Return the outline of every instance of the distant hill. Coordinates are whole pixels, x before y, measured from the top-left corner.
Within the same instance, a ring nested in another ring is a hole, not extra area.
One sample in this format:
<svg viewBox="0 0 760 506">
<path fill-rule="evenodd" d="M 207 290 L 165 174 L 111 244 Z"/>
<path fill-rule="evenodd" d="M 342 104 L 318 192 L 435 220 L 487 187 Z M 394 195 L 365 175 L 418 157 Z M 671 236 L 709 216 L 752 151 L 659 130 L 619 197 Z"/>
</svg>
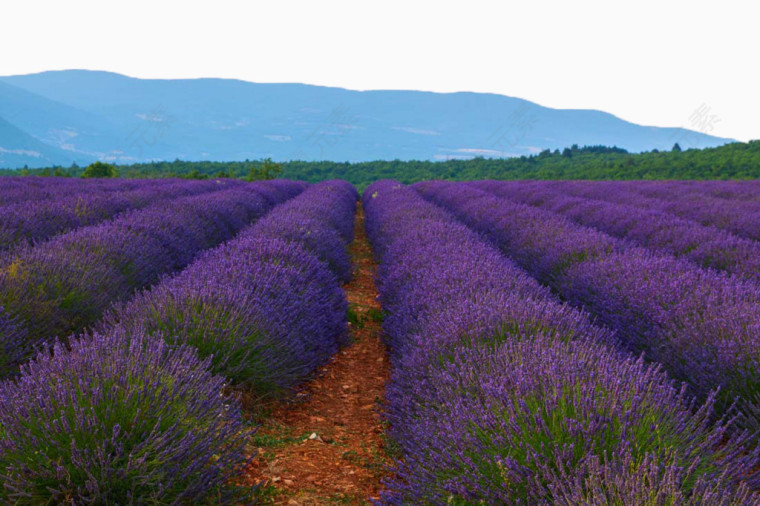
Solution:
<svg viewBox="0 0 760 506">
<path fill-rule="evenodd" d="M 420 160 L 442 160 L 531 155 L 546 149 L 561 149 L 573 144 L 618 146 L 633 152 L 670 149 L 676 141 L 694 148 L 717 146 L 731 141 L 682 129 L 639 126 L 597 110 L 560 110 L 543 107 L 525 100 L 493 94 L 467 93 L 436 93 L 412 91 L 358 91 L 298 84 L 261 84 L 221 79 L 167 80 L 142 80 L 111 73 L 71 70 L 0 78 L 0 117 L 46 145 L 67 151 L 80 165 L 95 158 L 124 164 L 155 160 L 243 160 L 248 159 L 364 161 L 383 159 Z M 0 149 L 19 150 L 0 134 Z M 24 163 L 39 167 L 43 160 L 31 156 Z"/>
<path fill-rule="evenodd" d="M 0 167 L 22 167 L 26 165 L 33 167 L 41 167 L 55 165 L 70 166 L 77 157 L 65 151 L 44 143 L 8 122 L 0 116 Z"/>
</svg>

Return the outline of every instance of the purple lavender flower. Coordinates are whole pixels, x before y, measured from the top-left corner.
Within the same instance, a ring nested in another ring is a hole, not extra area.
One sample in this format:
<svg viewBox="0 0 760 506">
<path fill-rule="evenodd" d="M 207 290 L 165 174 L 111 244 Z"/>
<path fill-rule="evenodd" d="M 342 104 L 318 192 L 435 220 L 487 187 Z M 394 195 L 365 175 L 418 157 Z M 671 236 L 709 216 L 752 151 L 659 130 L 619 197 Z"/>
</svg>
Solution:
<svg viewBox="0 0 760 506">
<path fill-rule="evenodd" d="M 515 201 L 537 206 L 567 217 L 579 224 L 595 228 L 603 232 L 635 243 L 653 250 L 685 257 L 705 267 L 723 270 L 754 281 L 760 281 L 760 242 L 743 238 L 711 225 L 707 226 L 662 211 L 646 209 L 627 204 L 621 204 L 567 195 L 552 182 L 513 183 L 489 181 L 471 183 L 472 186 Z"/>
<path fill-rule="evenodd" d="M 71 341 L 69 348 L 57 343 L 52 355 L 44 353 L 23 367 L 19 379 L 0 383 L 0 502 L 18 504 L 147 504 L 187 504 L 222 499 L 224 486 L 246 461 L 245 446 L 249 431 L 244 428 L 237 402 L 223 394 L 224 380 L 207 372 L 208 361 L 200 361 L 192 348 L 172 347 L 159 337 L 148 337 L 139 332 L 128 334 L 119 330 Z"/>
<path fill-rule="evenodd" d="M 212 357 L 212 370 L 229 378 L 236 384 L 250 386 L 260 395 L 280 394 L 304 379 L 325 362 L 346 342 L 347 332 L 346 324 L 347 302 L 336 275 L 351 275 L 344 224 L 352 224 L 357 193 L 348 183 L 327 182 L 314 185 L 295 198 L 277 207 L 264 218 L 244 230 L 233 240 L 203 254 L 185 270 L 137 297 L 105 318 L 106 327 L 116 325 L 132 330 L 144 327 L 148 333 L 162 333 L 172 343 L 188 344 L 198 349 L 201 357 Z M 321 258 L 340 259 L 340 263 L 325 263 Z"/>
<path fill-rule="evenodd" d="M 0 261 L 0 302 L 14 319 L 32 344 L 40 344 L 57 336 L 64 337 L 93 323 L 113 303 L 130 297 L 136 290 L 156 283 L 162 275 L 184 268 L 202 251 L 229 239 L 252 221 L 264 215 L 276 203 L 282 202 L 302 191 L 304 184 L 275 181 L 249 184 L 205 195 L 186 197 L 124 214 L 111 222 L 78 229 L 37 246 L 13 252 Z"/>
<path fill-rule="evenodd" d="M 650 251 L 590 228 L 582 227 L 559 215 L 491 195 L 470 185 L 431 182 L 414 185 L 421 194 L 451 210 L 460 218 L 487 237 L 505 253 L 541 281 L 552 287 L 565 299 L 588 310 L 604 324 L 614 330 L 628 349 L 638 354 L 644 351 L 647 359 L 661 363 L 673 377 L 689 384 L 693 393 L 705 400 L 713 390 L 720 389 L 716 407 L 723 414 L 737 402 L 742 415 L 741 424 L 753 430 L 760 427 L 760 310 L 760 286 L 711 270 L 702 269 L 690 262 Z"/>
<path fill-rule="evenodd" d="M 90 193 L 127 191 L 137 189 L 151 183 L 147 180 L 133 179 L 81 179 L 54 177 L 37 177 L 19 176 L 17 177 L 4 177 L 2 188 L 0 188 L 0 205 L 7 205 L 25 202 L 48 200 L 75 195 L 86 195 Z M 153 180 L 156 187 L 183 181 L 174 179 Z"/>
<path fill-rule="evenodd" d="M 5 377 L 10 375 L 14 372 L 25 356 L 29 355 L 28 344 L 29 342 L 23 331 L 14 320 L 13 318 L 6 314 L 2 306 L 0 306 L 0 377 Z"/>
<path fill-rule="evenodd" d="M 364 194 L 367 230 L 379 260 L 378 283 L 386 319 L 383 325 L 391 351 L 392 373 L 386 392 L 390 435 L 401 449 L 401 459 L 381 504 L 605 504 L 674 503 L 759 504 L 749 487 L 756 485 L 757 450 L 750 449 L 747 435 L 733 432 L 730 421 L 713 422 L 714 393 L 699 406 L 660 370 L 624 352 L 610 332 L 591 323 L 587 315 L 564 304 L 453 216 L 398 183 L 385 181 L 371 185 Z M 529 265 L 553 278 L 562 274 L 580 258 L 602 257 L 625 247 L 611 240 L 587 250 L 570 248 L 553 256 L 560 266 L 540 258 Z M 451 198 L 466 207 L 469 197 L 451 190 Z M 484 215 L 501 215 L 499 205 L 482 208 Z M 517 227 L 532 222 L 512 213 Z M 537 237 L 533 243 L 536 250 L 550 239 Z"/>
<path fill-rule="evenodd" d="M 629 204 L 637 207 L 664 212 L 703 224 L 728 230 L 739 236 L 760 241 L 760 199 L 739 200 L 728 200 L 724 198 L 714 197 L 704 192 L 697 194 L 679 191 L 677 182 L 642 184 L 638 183 L 634 185 L 627 182 L 612 181 L 610 182 L 558 182 L 553 185 L 573 195 L 624 204 Z M 744 185 L 753 186 L 755 182 L 748 182 Z M 759 193 L 755 185 L 755 196 Z"/>
<path fill-rule="evenodd" d="M 235 181 L 214 182 L 210 181 L 187 181 L 167 183 L 161 180 L 143 180 L 141 185 L 122 191 L 110 191 L 106 189 L 91 188 L 85 193 L 57 196 L 42 200 L 29 200 L 0 207 L 0 250 L 11 248 L 20 243 L 34 243 L 73 229 L 102 222 L 128 210 L 143 208 L 164 201 L 184 196 L 196 195 L 238 186 L 243 183 Z"/>
</svg>

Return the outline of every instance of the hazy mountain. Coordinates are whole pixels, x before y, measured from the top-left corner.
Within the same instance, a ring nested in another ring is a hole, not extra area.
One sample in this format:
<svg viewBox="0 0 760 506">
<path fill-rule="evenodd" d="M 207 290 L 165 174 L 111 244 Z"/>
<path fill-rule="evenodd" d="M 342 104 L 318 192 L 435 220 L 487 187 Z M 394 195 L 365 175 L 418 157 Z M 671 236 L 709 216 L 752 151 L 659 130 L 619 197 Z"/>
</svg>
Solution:
<svg viewBox="0 0 760 506">
<path fill-rule="evenodd" d="M 572 145 L 615 145 L 634 151 L 671 148 L 678 141 L 684 148 L 717 146 L 731 141 L 686 130 L 638 126 L 601 111 L 549 109 L 521 99 L 491 94 L 467 93 L 444 94 L 412 91 L 358 91 L 298 84 L 262 84 L 220 79 L 168 80 L 142 80 L 111 73 L 87 71 L 59 71 L 20 76 L 0 77 L 0 116 L 46 145 L 66 150 L 85 162 L 94 157 L 126 163 L 154 159 L 189 159 L 239 160 L 256 158 L 357 161 L 380 159 L 436 159 L 524 155 Z M 8 143 L 0 131 L 0 146 Z M 40 165 L 30 158 L 29 166 Z"/>
<path fill-rule="evenodd" d="M 41 167 L 55 165 L 70 166 L 75 160 L 88 161 L 95 159 L 73 154 L 44 143 L 13 125 L 0 116 L 0 167 L 13 167 L 18 168 L 27 165 L 31 167 Z"/>
<path fill-rule="evenodd" d="M 117 149 L 119 138 L 119 129 L 112 126 L 101 116 L 84 111 L 0 81 L 0 116 L 13 125 L 48 145 L 72 152 L 74 157 L 93 159 L 105 156 L 113 149 Z"/>
</svg>

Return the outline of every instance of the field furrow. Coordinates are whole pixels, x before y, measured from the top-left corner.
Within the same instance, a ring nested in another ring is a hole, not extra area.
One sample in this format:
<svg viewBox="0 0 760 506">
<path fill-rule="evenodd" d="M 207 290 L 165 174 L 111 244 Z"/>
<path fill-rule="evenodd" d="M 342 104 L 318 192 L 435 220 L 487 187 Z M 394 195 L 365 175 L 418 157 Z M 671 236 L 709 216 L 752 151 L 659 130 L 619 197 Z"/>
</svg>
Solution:
<svg viewBox="0 0 760 506">
<path fill-rule="evenodd" d="M 388 463 L 383 424 L 380 413 L 388 371 L 387 351 L 380 338 L 381 310 L 374 281 L 376 267 L 364 229 L 363 211 L 359 208 L 356 218 L 355 238 L 349 247 L 354 267 L 354 277 L 344 288 L 349 305 L 349 327 L 352 342 L 338 353 L 318 374 L 314 380 L 301 386 L 295 399 L 269 407 L 255 438 L 258 454 L 246 476 L 254 483 L 262 483 L 256 497 L 264 503 L 285 504 L 322 504 L 339 503 L 362 504 L 369 498 L 378 499 L 381 480 L 386 474 Z"/>
</svg>

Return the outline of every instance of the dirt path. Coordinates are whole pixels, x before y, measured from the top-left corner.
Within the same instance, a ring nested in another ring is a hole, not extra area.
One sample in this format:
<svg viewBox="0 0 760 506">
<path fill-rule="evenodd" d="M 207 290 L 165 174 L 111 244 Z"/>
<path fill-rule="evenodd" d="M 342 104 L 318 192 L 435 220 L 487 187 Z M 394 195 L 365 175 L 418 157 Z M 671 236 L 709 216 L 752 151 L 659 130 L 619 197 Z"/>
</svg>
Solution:
<svg viewBox="0 0 760 506">
<path fill-rule="evenodd" d="M 388 374 L 388 361 L 385 348 L 379 338 L 381 316 L 374 279 L 376 266 L 364 231 L 363 212 L 360 206 L 356 216 L 356 236 L 349 249 L 355 266 L 354 280 L 344 287 L 351 309 L 349 315 L 353 344 L 340 351 L 312 382 L 306 385 L 294 402 L 276 406 L 264 421 L 255 438 L 259 453 L 247 472 L 250 483 L 263 482 L 257 494 L 260 501 L 266 504 L 308 505 L 319 504 L 364 504 L 377 495 L 388 463 L 383 428 L 379 415 L 379 404 L 384 394 L 384 387 Z"/>
</svg>

